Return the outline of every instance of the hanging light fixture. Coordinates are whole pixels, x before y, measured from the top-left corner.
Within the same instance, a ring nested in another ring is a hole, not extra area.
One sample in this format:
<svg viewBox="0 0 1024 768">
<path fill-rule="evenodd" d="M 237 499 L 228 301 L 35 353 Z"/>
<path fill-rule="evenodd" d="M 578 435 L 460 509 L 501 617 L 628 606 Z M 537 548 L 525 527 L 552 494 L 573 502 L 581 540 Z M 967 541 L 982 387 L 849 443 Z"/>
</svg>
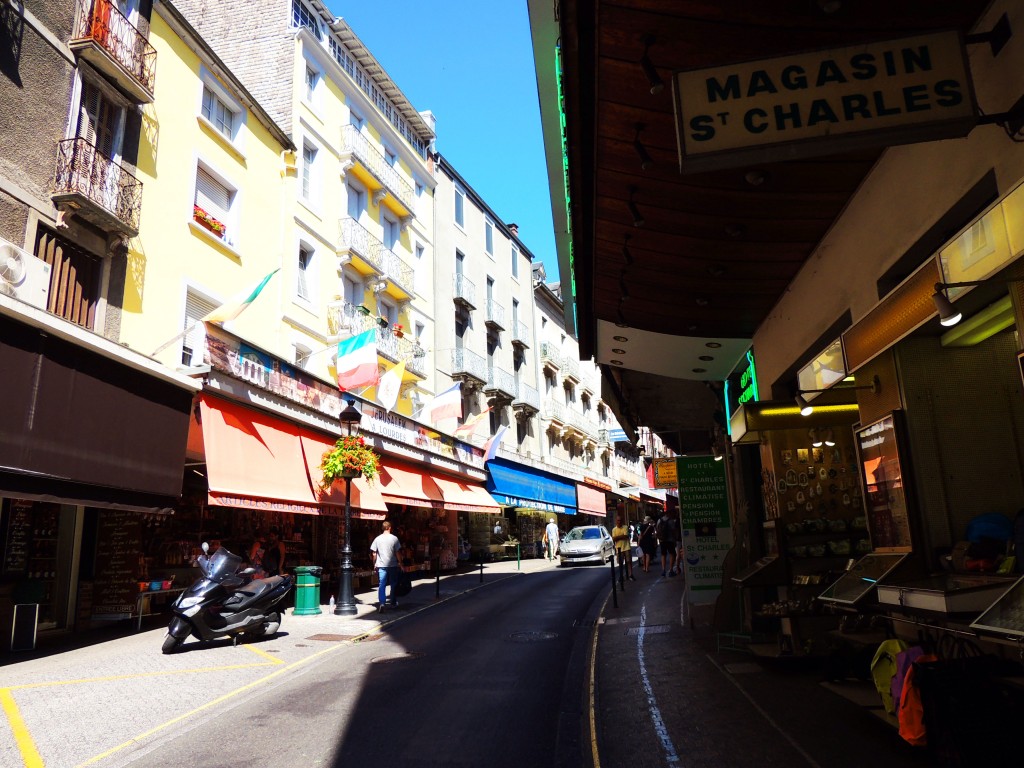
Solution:
<svg viewBox="0 0 1024 768">
<path fill-rule="evenodd" d="M 799 409 L 802 416 L 810 416 L 813 412 L 813 406 L 807 401 L 803 397 L 800 393 L 796 393 L 795 400 L 796 404 Z"/>
<path fill-rule="evenodd" d="M 824 438 L 824 442 L 825 446 L 831 447 L 835 446 L 834 434 L 832 428 L 828 428 L 825 432 Z"/>
<path fill-rule="evenodd" d="M 821 447 L 823 444 L 823 438 L 818 434 L 818 430 L 814 428 L 809 430 L 809 436 L 812 442 L 812 447 Z"/>
<path fill-rule="evenodd" d="M 632 186 L 629 189 L 629 199 L 627 203 L 627 206 L 633 220 L 633 226 L 638 228 L 644 226 L 645 220 L 639 211 L 634 201 L 634 197 L 636 192 L 636 187 Z"/>
<path fill-rule="evenodd" d="M 641 170 L 647 170 L 653 166 L 653 161 L 639 138 L 641 132 L 645 127 L 643 123 L 637 123 L 635 126 L 635 134 L 633 142 L 633 147 L 641 161 Z"/>
<path fill-rule="evenodd" d="M 814 408 L 803 396 L 804 393 L 809 393 L 814 392 L 819 393 L 829 391 L 828 389 L 805 389 L 797 392 L 795 396 L 795 401 L 797 406 L 800 410 L 801 415 L 806 417 L 813 413 Z M 870 390 L 874 395 L 881 391 L 881 385 L 879 377 L 875 374 L 868 385 L 846 386 L 838 388 L 842 390 Z"/>
<path fill-rule="evenodd" d="M 931 297 L 939 314 L 940 324 L 946 327 L 954 326 L 962 320 L 962 313 L 957 310 L 943 291 L 945 284 L 940 283 L 936 283 L 934 292 Z"/>
</svg>

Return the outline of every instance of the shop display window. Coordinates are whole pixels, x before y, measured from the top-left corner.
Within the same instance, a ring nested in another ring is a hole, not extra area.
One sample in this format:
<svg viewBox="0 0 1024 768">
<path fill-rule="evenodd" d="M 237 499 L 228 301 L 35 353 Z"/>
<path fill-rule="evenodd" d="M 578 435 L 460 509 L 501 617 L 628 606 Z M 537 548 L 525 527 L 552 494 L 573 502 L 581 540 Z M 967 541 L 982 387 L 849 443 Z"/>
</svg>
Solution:
<svg viewBox="0 0 1024 768">
<path fill-rule="evenodd" d="M 852 606 L 863 601 L 873 594 L 877 583 L 900 566 L 908 556 L 907 554 L 893 553 L 872 553 L 855 562 L 841 577 L 817 597 L 821 601 Z"/>
<path fill-rule="evenodd" d="M 859 460 L 866 496 L 867 522 L 874 551 L 911 551 L 911 532 L 905 471 L 901 461 L 900 442 L 900 421 L 897 413 L 892 413 L 882 419 L 858 430 L 856 436 Z"/>
<path fill-rule="evenodd" d="M 971 629 L 984 634 L 992 634 L 1016 641 L 1020 643 L 1024 642 L 1024 576 L 1015 582 L 1006 592 L 997 599 L 970 625 Z"/>
</svg>

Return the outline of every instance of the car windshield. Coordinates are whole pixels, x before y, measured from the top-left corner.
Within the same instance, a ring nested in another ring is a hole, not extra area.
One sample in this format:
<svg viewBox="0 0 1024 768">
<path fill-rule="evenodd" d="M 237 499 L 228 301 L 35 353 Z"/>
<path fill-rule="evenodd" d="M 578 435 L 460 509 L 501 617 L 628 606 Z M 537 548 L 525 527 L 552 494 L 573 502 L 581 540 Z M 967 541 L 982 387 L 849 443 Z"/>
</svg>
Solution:
<svg viewBox="0 0 1024 768">
<path fill-rule="evenodd" d="M 590 527 L 586 528 L 574 528 L 566 535 L 566 540 L 570 541 L 579 540 L 597 540 L 601 538 L 600 529 L 595 527 Z"/>
</svg>

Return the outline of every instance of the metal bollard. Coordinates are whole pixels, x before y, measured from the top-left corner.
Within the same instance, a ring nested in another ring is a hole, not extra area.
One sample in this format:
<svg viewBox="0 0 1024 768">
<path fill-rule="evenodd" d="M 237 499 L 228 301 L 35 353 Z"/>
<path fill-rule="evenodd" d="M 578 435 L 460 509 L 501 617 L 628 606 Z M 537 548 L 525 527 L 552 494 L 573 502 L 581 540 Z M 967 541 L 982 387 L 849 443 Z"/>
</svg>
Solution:
<svg viewBox="0 0 1024 768">
<path fill-rule="evenodd" d="M 440 588 L 441 566 L 441 559 L 439 556 L 437 559 L 436 573 L 435 596 L 436 599 L 439 599 L 440 595 Z"/>
<path fill-rule="evenodd" d="M 479 555 L 480 575 L 480 582 L 483 583 L 484 579 L 484 555 L 482 550 Z"/>
<path fill-rule="evenodd" d="M 616 609 L 618 607 L 615 574 L 615 561 L 613 557 L 610 561 L 611 573 L 611 586 L 613 605 Z"/>
</svg>

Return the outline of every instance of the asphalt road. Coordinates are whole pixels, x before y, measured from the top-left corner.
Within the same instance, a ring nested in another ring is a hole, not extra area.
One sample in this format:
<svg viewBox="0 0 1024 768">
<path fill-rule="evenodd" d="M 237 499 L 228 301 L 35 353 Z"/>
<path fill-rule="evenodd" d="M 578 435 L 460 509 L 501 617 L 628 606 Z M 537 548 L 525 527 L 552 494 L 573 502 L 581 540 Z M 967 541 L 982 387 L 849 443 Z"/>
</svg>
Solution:
<svg viewBox="0 0 1024 768">
<path fill-rule="evenodd" d="M 420 612 L 420 605 L 404 601 L 396 612 L 407 616 L 376 634 L 262 687 L 253 695 L 229 701 L 166 731 L 128 762 L 132 767 L 273 765 L 280 766 L 400 766 L 407 768 L 478 766 L 578 766 L 584 764 L 584 686 L 586 650 L 601 601 L 607 593 L 608 570 L 600 567 L 547 570 L 458 596 Z M 267 653 L 275 653 L 273 638 L 258 645 Z M 201 681 L 194 691 L 196 704 L 204 703 Z"/>
</svg>

